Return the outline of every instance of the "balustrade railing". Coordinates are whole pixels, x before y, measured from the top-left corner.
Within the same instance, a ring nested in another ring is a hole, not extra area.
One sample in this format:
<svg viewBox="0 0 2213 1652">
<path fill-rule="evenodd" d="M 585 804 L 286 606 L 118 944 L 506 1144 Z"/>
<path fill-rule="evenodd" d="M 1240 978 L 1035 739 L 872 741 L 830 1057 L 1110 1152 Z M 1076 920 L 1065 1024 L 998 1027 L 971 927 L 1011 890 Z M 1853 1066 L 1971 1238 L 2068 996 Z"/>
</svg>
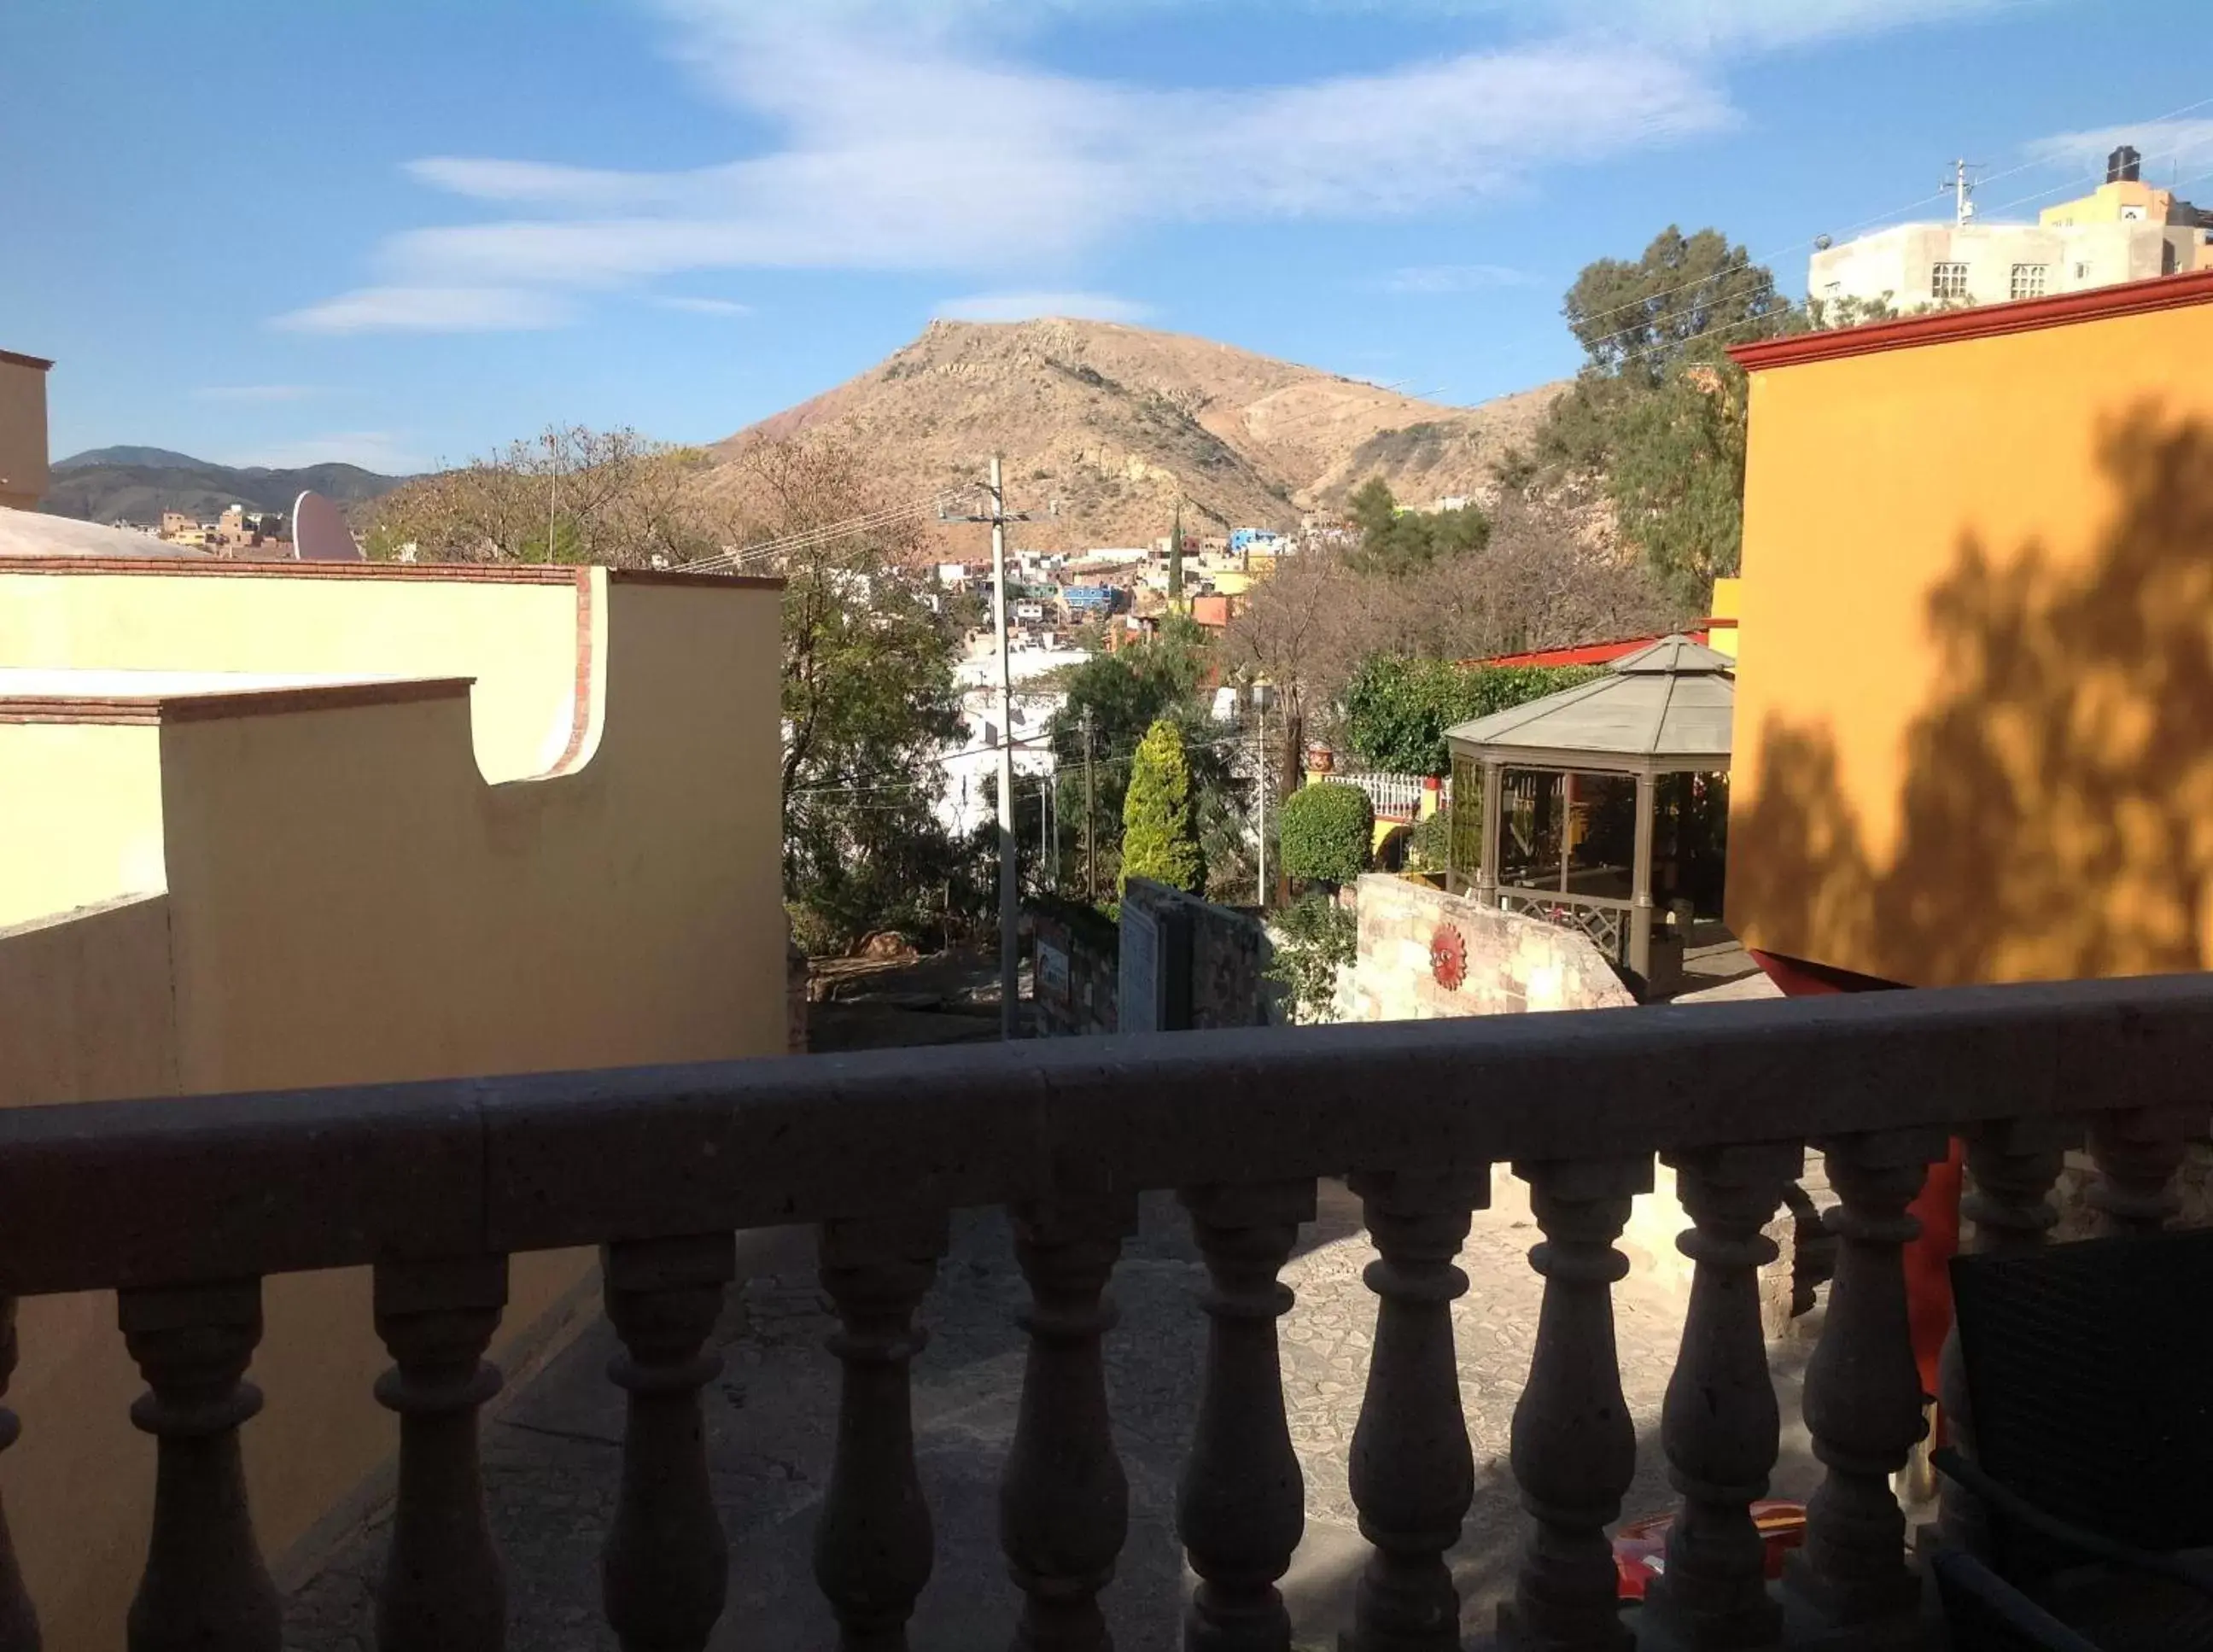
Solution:
<svg viewBox="0 0 2213 1652">
<path fill-rule="evenodd" d="M 0 1393 L 15 1362 L 12 1297 L 109 1287 L 149 1389 L 131 1415 L 157 1441 L 156 1495 L 131 1646 L 277 1652 L 280 1606 L 256 1543 L 238 1453 L 261 1399 L 247 1381 L 266 1274 L 374 1264 L 375 1326 L 395 1362 L 375 1393 L 402 1420 L 397 1503 L 374 1632 L 381 1649 L 500 1647 L 504 1596 L 477 1468 L 476 1412 L 499 1382 L 482 1357 L 502 1312 L 512 1253 L 598 1243 L 628 1418 L 602 1572 L 605 1616 L 630 1652 L 697 1652 L 716 1631 L 729 1567 L 708 1478 L 698 1408 L 739 1228 L 814 1222 L 843 1388 L 833 1470 L 817 1528 L 816 1576 L 844 1648 L 897 1649 L 932 1567 L 932 1527 L 915 1465 L 907 1381 L 952 1208 L 1006 1204 L 1027 1291 L 1027 1367 L 1002 1491 L 1002 1539 L 1021 1597 L 1010 1643 L 1036 1652 L 1092 1652 L 1110 1644 L 1102 1610 L 1128 1520 L 1100 1358 L 1116 1318 L 1109 1283 L 1141 1190 L 1180 1189 L 1209 1276 L 1205 1376 L 1178 1508 L 1193 1572 L 1183 1644 L 1210 1652 L 1284 1652 L 1292 1632 L 1277 1588 L 1302 1530 L 1302 1494 L 1279 1390 L 1276 1321 L 1299 1310 L 1278 1277 L 1321 1175 L 1348 1175 L 1375 1241 L 1376 1334 L 1349 1476 L 1372 1555 L 1356 1588 L 1354 1652 L 1458 1648 L 1462 1610 L 1443 1557 L 1457 1540 L 1473 1484 L 1448 1305 L 1469 1287 L 1453 1259 L 1501 1161 L 1531 1183 L 1544 1303 L 1509 1459 L 1532 1521 L 1503 1627 L 1511 1646 L 1577 1652 L 1629 1645 L 1606 1545 L 1634 1455 L 1615 1356 L 1611 1292 L 1627 1266 L 1613 1243 L 1657 1156 L 1678 1172 L 1695 1282 L 1661 1435 L 1683 1508 L 1649 1612 L 1675 1646 L 1772 1647 L 1784 1632 L 1749 1513 L 1777 1457 L 1778 1418 L 1759 1324 L 1759 1234 L 1808 1143 L 1826 1154 L 1843 1249 L 1804 1405 L 1826 1478 L 1784 1589 L 1803 1624 L 1841 1643 L 1911 1632 L 1914 1580 L 1889 1482 L 1922 1426 L 1899 1254 L 1926 1166 L 1959 1134 L 1984 1186 L 1972 1211 L 1998 1243 L 2039 1243 L 2059 1152 L 2086 1135 L 2102 1175 L 2091 1198 L 2114 1230 L 2156 1228 L 2186 1135 L 2204 1130 L 2213 978 L 2172 978 L 1327 1028 L 1195 1033 L 274 1094 L 52 1106 L 0 1113 Z M 35 1618 L 0 1521 L 0 1652 L 36 1646 Z"/>
<path fill-rule="evenodd" d="M 1548 890 L 1503 886 L 1497 891 L 1500 910 L 1580 930 L 1610 960 L 1619 963 L 1627 962 L 1627 942 L 1634 903 L 1628 899 Z"/>
</svg>

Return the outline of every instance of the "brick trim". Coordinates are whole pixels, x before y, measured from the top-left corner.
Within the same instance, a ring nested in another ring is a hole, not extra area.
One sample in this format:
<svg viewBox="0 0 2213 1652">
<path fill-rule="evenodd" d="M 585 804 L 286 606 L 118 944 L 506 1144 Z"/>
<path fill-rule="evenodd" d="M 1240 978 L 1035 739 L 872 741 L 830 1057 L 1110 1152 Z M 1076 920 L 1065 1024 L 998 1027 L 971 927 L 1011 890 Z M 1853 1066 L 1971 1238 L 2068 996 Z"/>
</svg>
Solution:
<svg viewBox="0 0 2213 1652">
<path fill-rule="evenodd" d="M 2039 299 L 2026 299 L 1734 346 L 1727 353 L 1748 372 L 1972 338 L 1996 337 L 2086 321 L 2119 318 L 2213 302 L 2213 271 L 2199 271 Z"/>
<path fill-rule="evenodd" d="M 15 365 L 28 367 L 43 372 L 51 369 L 55 363 L 51 360 L 3 349 L 0 349 L 0 361 Z"/>
<path fill-rule="evenodd" d="M 576 565 L 359 563 L 310 563 L 271 559 L 239 561 L 194 557 L 103 558 L 57 557 L 0 558 L 0 575 L 10 573 L 310 579 L 387 579 L 405 582 L 555 585 L 588 582 L 591 567 Z M 610 583 L 697 588 L 782 589 L 785 582 L 780 578 L 668 570 L 607 569 Z"/>
<path fill-rule="evenodd" d="M 184 724 L 242 716 L 413 703 L 469 695 L 473 678 L 450 678 L 248 690 L 212 694 L 86 698 L 59 696 L 20 696 L 0 698 L 0 724 L 47 723 L 108 725 Z"/>
</svg>

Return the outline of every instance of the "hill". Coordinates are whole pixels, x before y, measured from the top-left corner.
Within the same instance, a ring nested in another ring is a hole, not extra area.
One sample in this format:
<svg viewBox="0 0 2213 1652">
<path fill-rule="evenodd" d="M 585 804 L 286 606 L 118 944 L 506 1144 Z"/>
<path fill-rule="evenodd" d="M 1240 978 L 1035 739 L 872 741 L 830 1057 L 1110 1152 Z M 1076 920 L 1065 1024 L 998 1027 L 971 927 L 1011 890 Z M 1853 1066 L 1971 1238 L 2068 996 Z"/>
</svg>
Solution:
<svg viewBox="0 0 2213 1652">
<path fill-rule="evenodd" d="M 1009 505 L 1036 515 L 1021 531 L 1021 544 L 1046 550 L 1146 544 L 1166 531 L 1180 497 L 1189 526 L 1202 533 L 1247 525 L 1292 528 L 1306 511 L 1333 509 L 1360 481 L 1380 473 L 1407 503 L 1491 491 L 1491 467 L 1509 446 L 1524 445 L 1563 387 L 1552 385 L 1466 409 L 1426 402 L 1361 381 L 1205 340 L 1100 321 L 1046 320 L 1008 324 L 933 322 L 919 338 L 856 378 L 715 444 L 723 456 L 756 438 L 837 431 L 863 448 L 890 496 L 922 498 L 975 479 L 991 451 L 1003 454 Z"/>
<path fill-rule="evenodd" d="M 300 492 L 312 489 L 345 504 L 371 499 L 388 491 L 404 480 L 343 463 L 324 463 L 296 469 L 226 466 L 156 448 L 119 447 L 91 450 L 54 464 L 41 509 L 47 513 L 100 522 L 120 520 L 149 525 L 157 523 L 163 510 L 176 509 L 210 520 L 234 503 L 262 511 L 290 511 Z"/>
<path fill-rule="evenodd" d="M 150 447 L 119 445 L 88 450 L 53 462 L 50 468 L 56 471 L 98 466 L 127 466 L 155 468 L 202 468 L 205 462 L 175 451 Z"/>
</svg>

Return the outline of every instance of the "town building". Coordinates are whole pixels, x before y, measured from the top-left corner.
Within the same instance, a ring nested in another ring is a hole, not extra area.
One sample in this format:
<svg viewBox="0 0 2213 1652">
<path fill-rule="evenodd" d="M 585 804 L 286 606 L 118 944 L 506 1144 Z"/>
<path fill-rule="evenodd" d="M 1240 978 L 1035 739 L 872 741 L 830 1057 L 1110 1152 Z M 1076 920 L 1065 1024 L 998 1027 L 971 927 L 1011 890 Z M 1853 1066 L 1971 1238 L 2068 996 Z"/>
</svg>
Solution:
<svg viewBox="0 0 2213 1652">
<path fill-rule="evenodd" d="M 1934 308 L 1994 303 L 2074 292 L 2213 267 L 2213 215 L 2143 180 L 2137 151 L 2123 146 L 2109 156 L 2106 182 L 2088 196 L 2044 210 L 2036 223 L 1986 223 L 1975 218 L 1969 192 L 1963 185 L 1954 222 L 1905 223 L 1815 251 L 1809 262 L 1808 300 L 1826 304 L 1873 305 L 1903 314 Z"/>
<path fill-rule="evenodd" d="M 466 568 L 234 561 L 94 524 L 0 508 L 0 1111 L 143 1099 L 779 1053 L 787 1046 L 777 773 L 779 597 L 773 581 L 546 567 Z M 7 1458 L 8 1491 L 50 1516 L 15 1524 L 16 1551 L 53 1648 L 120 1646 L 155 1487 L 147 1442 L 129 1419 L 144 1382 L 118 1333 L 114 1296 L 66 1292 L 0 1306 L 10 1403 L 29 1424 Z M 376 1338 L 369 1270 L 272 1277 L 260 1290 L 255 1371 L 271 1395 L 245 1446 L 244 1483 L 274 1562 L 366 1494 L 393 1451 L 393 1424 L 372 1393 L 391 1357 Z M 501 1269 L 507 1322 L 492 1350 L 512 1368 L 576 1329 L 594 1289 L 591 1253 L 559 1248 Z M 386 1150 L 331 1138 L 330 1166 Z"/>
</svg>

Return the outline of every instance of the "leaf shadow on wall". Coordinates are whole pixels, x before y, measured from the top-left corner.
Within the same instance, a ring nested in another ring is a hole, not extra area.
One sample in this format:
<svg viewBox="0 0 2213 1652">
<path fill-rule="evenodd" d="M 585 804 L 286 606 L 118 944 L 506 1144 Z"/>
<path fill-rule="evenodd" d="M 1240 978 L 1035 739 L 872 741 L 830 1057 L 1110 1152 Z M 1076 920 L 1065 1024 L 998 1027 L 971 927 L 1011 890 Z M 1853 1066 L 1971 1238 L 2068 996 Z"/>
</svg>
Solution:
<svg viewBox="0 0 2213 1652">
<path fill-rule="evenodd" d="M 1759 794 L 1734 822 L 1730 902 L 1771 948 L 1914 984 L 2094 977 L 2195 970 L 2213 961 L 2213 426 L 2144 403 L 2107 423 L 2098 435 L 2100 466 L 2112 485 L 2113 513 L 2091 558 L 2063 562 L 2033 538 L 2002 561 L 1971 534 L 1925 605 L 1927 645 L 1936 649 L 1940 697 L 1911 722 L 1895 851 L 1879 864 L 1869 850 L 1829 734 L 1771 718 L 1759 729 Z"/>
</svg>

